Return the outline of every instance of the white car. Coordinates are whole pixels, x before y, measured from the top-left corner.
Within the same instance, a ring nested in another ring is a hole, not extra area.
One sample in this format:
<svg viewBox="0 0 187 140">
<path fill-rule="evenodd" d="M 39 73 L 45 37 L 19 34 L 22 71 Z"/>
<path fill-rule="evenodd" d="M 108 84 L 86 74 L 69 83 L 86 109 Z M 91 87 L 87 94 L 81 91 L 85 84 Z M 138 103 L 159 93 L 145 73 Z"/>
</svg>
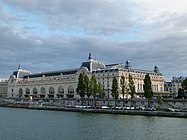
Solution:
<svg viewBox="0 0 187 140">
<path fill-rule="evenodd" d="M 107 106 L 103 106 L 100 108 L 105 109 L 109 109 L 109 107 Z"/>
</svg>

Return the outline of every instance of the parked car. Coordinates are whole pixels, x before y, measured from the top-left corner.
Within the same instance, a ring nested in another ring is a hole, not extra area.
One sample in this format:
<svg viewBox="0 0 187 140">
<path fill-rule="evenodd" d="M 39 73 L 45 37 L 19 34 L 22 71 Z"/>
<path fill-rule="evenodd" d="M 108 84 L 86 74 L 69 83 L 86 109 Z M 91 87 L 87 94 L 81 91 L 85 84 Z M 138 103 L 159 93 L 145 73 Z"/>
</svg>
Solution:
<svg viewBox="0 0 187 140">
<path fill-rule="evenodd" d="M 103 108 L 101 107 L 103 106 L 97 106 L 94 108 L 99 109 Z"/>
<path fill-rule="evenodd" d="M 176 110 L 172 108 L 166 108 L 165 111 L 170 112 L 174 112 Z"/>
<path fill-rule="evenodd" d="M 105 109 L 109 109 L 109 107 L 107 106 L 103 106 L 100 108 Z"/>
</svg>

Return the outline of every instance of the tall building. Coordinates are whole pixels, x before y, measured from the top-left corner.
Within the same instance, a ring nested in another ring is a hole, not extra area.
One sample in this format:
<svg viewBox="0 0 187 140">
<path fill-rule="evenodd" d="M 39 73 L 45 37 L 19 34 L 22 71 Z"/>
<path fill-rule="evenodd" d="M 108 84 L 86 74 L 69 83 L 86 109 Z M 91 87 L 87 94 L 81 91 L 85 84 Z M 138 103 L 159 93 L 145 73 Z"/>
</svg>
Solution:
<svg viewBox="0 0 187 140">
<path fill-rule="evenodd" d="M 99 82 L 103 85 L 103 95 L 106 97 L 112 98 L 111 93 L 112 83 L 113 77 L 117 77 L 118 83 L 120 83 L 120 79 L 123 74 L 124 77 L 128 86 L 128 80 L 129 74 L 132 75 L 134 82 L 137 94 L 143 94 L 143 86 L 145 75 L 149 73 L 152 83 L 152 88 L 155 93 L 162 93 L 164 90 L 164 77 L 160 72 L 157 66 L 154 67 L 153 71 L 135 69 L 131 66 L 131 62 L 129 60 L 124 63 L 111 64 L 105 65 L 104 63 L 97 60 L 93 59 L 90 52 L 87 61 L 83 62 L 79 68 L 63 70 L 58 71 L 44 72 L 32 74 L 30 71 L 24 70 L 19 66 L 18 70 L 14 71 L 12 75 L 10 76 L 8 84 L 8 97 L 16 97 L 20 98 L 21 97 L 28 98 L 32 96 L 34 98 L 79 98 L 79 96 L 76 92 L 78 81 L 78 77 L 81 72 L 91 77 L 92 74 L 94 74 Z M 120 85 L 119 90 L 120 92 Z"/>
</svg>

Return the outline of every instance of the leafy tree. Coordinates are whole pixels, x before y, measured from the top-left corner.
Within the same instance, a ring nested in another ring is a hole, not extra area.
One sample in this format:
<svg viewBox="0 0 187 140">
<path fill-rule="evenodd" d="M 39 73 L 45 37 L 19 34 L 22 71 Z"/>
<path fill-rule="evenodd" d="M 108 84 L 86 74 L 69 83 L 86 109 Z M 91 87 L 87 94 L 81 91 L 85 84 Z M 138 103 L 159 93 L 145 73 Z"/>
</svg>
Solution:
<svg viewBox="0 0 187 140">
<path fill-rule="evenodd" d="M 112 83 L 112 87 L 111 92 L 112 90 L 112 95 L 115 99 L 116 100 L 118 99 L 119 95 L 118 88 L 118 83 L 116 78 L 114 76 Z M 115 101 L 115 107 L 116 105 L 116 101 Z"/>
<path fill-rule="evenodd" d="M 127 84 L 125 80 L 125 78 L 122 74 L 120 81 L 120 86 L 122 91 L 123 101 L 123 108 L 124 106 L 124 96 L 127 91 Z"/>
<path fill-rule="evenodd" d="M 177 98 L 183 98 L 184 96 L 184 91 L 181 87 L 180 89 L 179 87 L 178 94 Z"/>
<path fill-rule="evenodd" d="M 148 100 L 148 107 L 150 107 L 150 100 L 151 100 L 153 96 L 152 85 L 149 74 L 146 74 L 145 76 L 143 88 L 144 90 L 144 95 Z"/>
<path fill-rule="evenodd" d="M 185 80 L 184 79 L 182 83 L 181 86 L 182 84 L 182 89 L 185 90 L 187 90 L 187 79 L 186 79 Z"/>
<path fill-rule="evenodd" d="M 100 97 L 102 98 L 103 94 L 103 88 L 101 83 L 99 81 L 98 83 L 98 92 Z"/>
<path fill-rule="evenodd" d="M 101 106 L 102 104 L 102 99 L 100 98 L 103 98 L 103 87 L 101 83 L 99 81 L 97 85 L 99 87 L 97 88 L 99 96 L 101 101 Z"/>
<path fill-rule="evenodd" d="M 159 108 L 161 104 L 162 106 L 162 97 L 161 96 L 157 96 L 157 100 L 158 106 Z"/>
<path fill-rule="evenodd" d="M 94 97 L 94 101 L 98 90 L 98 88 L 97 81 L 95 75 L 91 75 L 93 76 L 91 77 L 89 86 L 90 94 Z M 94 104 L 95 104 L 96 107 L 96 100 Z"/>
<path fill-rule="evenodd" d="M 131 98 L 134 98 L 135 93 L 136 94 L 134 82 L 132 76 L 132 75 L 129 74 L 129 86 Z"/>
<path fill-rule="evenodd" d="M 187 79 L 185 79 L 184 81 L 183 79 L 182 86 L 182 94 L 183 92 L 182 97 L 185 98 L 186 98 L 187 88 Z"/>
<path fill-rule="evenodd" d="M 85 91 L 86 93 L 85 94 L 87 95 L 88 99 L 91 95 L 89 88 L 90 80 L 89 82 L 89 77 L 86 75 L 84 75 L 84 79 L 85 87 Z"/>
<path fill-rule="evenodd" d="M 78 79 L 78 85 L 76 91 L 77 89 L 77 92 L 80 96 L 82 100 L 82 106 L 83 104 L 83 99 L 85 96 L 86 90 L 85 92 L 86 88 L 84 80 L 84 74 L 80 73 Z"/>
<path fill-rule="evenodd" d="M 90 80 L 90 90 L 91 96 L 92 94 L 95 99 L 96 96 L 98 87 L 97 83 L 97 79 L 96 79 L 95 75 L 92 75 L 91 79 Z"/>
<path fill-rule="evenodd" d="M 129 92 L 131 96 L 131 107 L 132 105 L 132 98 L 133 100 L 135 93 L 136 95 L 135 87 L 132 75 L 129 74 L 129 88 L 130 92 Z"/>
<path fill-rule="evenodd" d="M 86 75 L 84 75 L 84 79 L 85 87 L 85 94 L 87 95 L 88 101 L 88 106 L 89 104 L 89 99 L 91 95 L 90 88 L 89 90 L 90 86 L 89 87 L 90 82 L 89 77 Z"/>
</svg>

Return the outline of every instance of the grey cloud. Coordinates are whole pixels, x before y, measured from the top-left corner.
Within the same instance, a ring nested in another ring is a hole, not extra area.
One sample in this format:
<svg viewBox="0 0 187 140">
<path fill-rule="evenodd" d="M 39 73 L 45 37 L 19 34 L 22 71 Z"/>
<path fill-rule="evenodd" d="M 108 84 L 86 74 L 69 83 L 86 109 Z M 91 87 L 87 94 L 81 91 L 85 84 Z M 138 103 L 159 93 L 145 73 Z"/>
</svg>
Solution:
<svg viewBox="0 0 187 140">
<path fill-rule="evenodd" d="M 21 10 L 26 13 L 32 13 L 36 16 L 39 15 L 43 18 L 39 21 L 42 23 L 47 23 L 50 30 L 57 29 L 69 30 L 70 28 L 74 30 L 83 30 L 88 33 L 93 33 L 97 34 L 100 33 L 107 34 L 111 34 L 114 32 L 122 32 L 128 30 L 133 24 L 132 20 L 130 16 L 128 16 L 132 14 L 132 10 L 129 7 L 132 5 L 128 2 L 119 1 L 117 2 L 102 1 L 96 0 L 83 0 L 79 1 L 75 0 L 55 0 L 57 1 L 49 0 L 42 1 L 34 0 L 23 1 L 21 0 L 7 0 L 3 2 L 14 8 Z"/>
<path fill-rule="evenodd" d="M 129 59 L 131 60 L 133 68 L 138 68 L 152 70 L 154 65 L 159 65 L 161 71 L 166 77 L 170 77 L 176 74 L 180 75 L 186 73 L 187 65 L 187 57 L 186 55 L 187 51 L 186 46 L 187 42 L 185 41 L 186 36 L 169 36 L 166 38 L 159 39 L 148 42 L 124 42 L 122 43 L 109 41 L 105 41 L 99 38 L 91 36 L 73 37 L 68 38 L 66 37 L 41 38 L 37 37 L 24 38 L 21 36 L 15 34 L 11 29 L 7 29 L 6 34 L 1 33 L 6 29 L 0 27 L 0 48 L 2 53 L 0 57 L 1 61 L 0 64 L 1 68 L 0 69 L 1 73 L 0 77 L 4 77 L 3 75 L 9 76 L 12 71 L 16 69 L 18 64 L 21 64 L 23 68 L 30 70 L 33 72 L 56 70 L 62 69 L 79 67 L 82 61 L 86 61 L 88 53 L 91 52 L 93 53 L 93 57 L 98 59 L 106 64 L 111 63 L 122 63 Z M 43 43 L 32 43 L 36 40 Z"/>
<path fill-rule="evenodd" d="M 0 26 L 0 49 L 1 53 L 0 58 L 0 77 L 7 77 L 16 69 L 18 64 L 22 64 L 22 67 L 35 72 L 55 70 L 78 67 L 80 66 L 81 62 L 86 60 L 89 52 L 93 52 L 93 57 L 106 63 L 122 63 L 129 59 L 130 59 L 134 68 L 136 68 L 152 70 L 154 65 L 159 65 L 161 71 L 168 79 L 172 76 L 185 75 L 187 67 L 187 50 L 186 43 L 187 33 L 182 31 L 187 30 L 187 17 L 185 14 L 181 15 L 167 15 L 167 18 L 160 20 L 156 20 L 155 23 L 149 24 L 145 24 L 142 35 L 147 36 L 152 39 L 144 41 L 124 41 L 118 42 L 100 39 L 97 35 L 99 33 L 110 34 L 114 32 L 125 31 L 129 29 L 134 24 L 132 20 L 131 10 L 129 10 L 130 5 L 127 2 L 127 5 L 117 3 L 117 5 L 111 2 L 106 1 L 86 0 L 79 1 L 75 0 L 62 1 L 58 0 L 54 1 L 50 0 L 41 1 L 35 0 L 29 0 L 25 1 L 21 0 L 4 0 L 3 2 L 12 7 L 21 10 L 29 15 L 30 12 L 36 16 L 41 15 L 40 22 L 45 24 L 47 22 L 50 30 L 61 29 L 67 31 L 71 30 L 75 31 L 86 30 L 87 34 L 79 36 L 64 36 L 42 37 L 31 35 L 29 27 L 25 26 L 18 31 L 16 30 L 14 26 Z M 9 14 L 0 8 L 0 18 L 7 22 L 14 20 L 9 18 Z M 18 21 L 22 20 L 19 17 Z"/>
<path fill-rule="evenodd" d="M 159 16 L 156 18 L 150 23 L 144 23 L 144 31 L 143 35 L 147 36 L 149 39 L 153 39 L 168 38 L 166 37 L 171 36 L 175 37 L 184 35 L 185 37 L 187 34 L 187 13 L 182 13 L 178 14 L 174 13 L 164 13 L 160 16 Z"/>
</svg>

